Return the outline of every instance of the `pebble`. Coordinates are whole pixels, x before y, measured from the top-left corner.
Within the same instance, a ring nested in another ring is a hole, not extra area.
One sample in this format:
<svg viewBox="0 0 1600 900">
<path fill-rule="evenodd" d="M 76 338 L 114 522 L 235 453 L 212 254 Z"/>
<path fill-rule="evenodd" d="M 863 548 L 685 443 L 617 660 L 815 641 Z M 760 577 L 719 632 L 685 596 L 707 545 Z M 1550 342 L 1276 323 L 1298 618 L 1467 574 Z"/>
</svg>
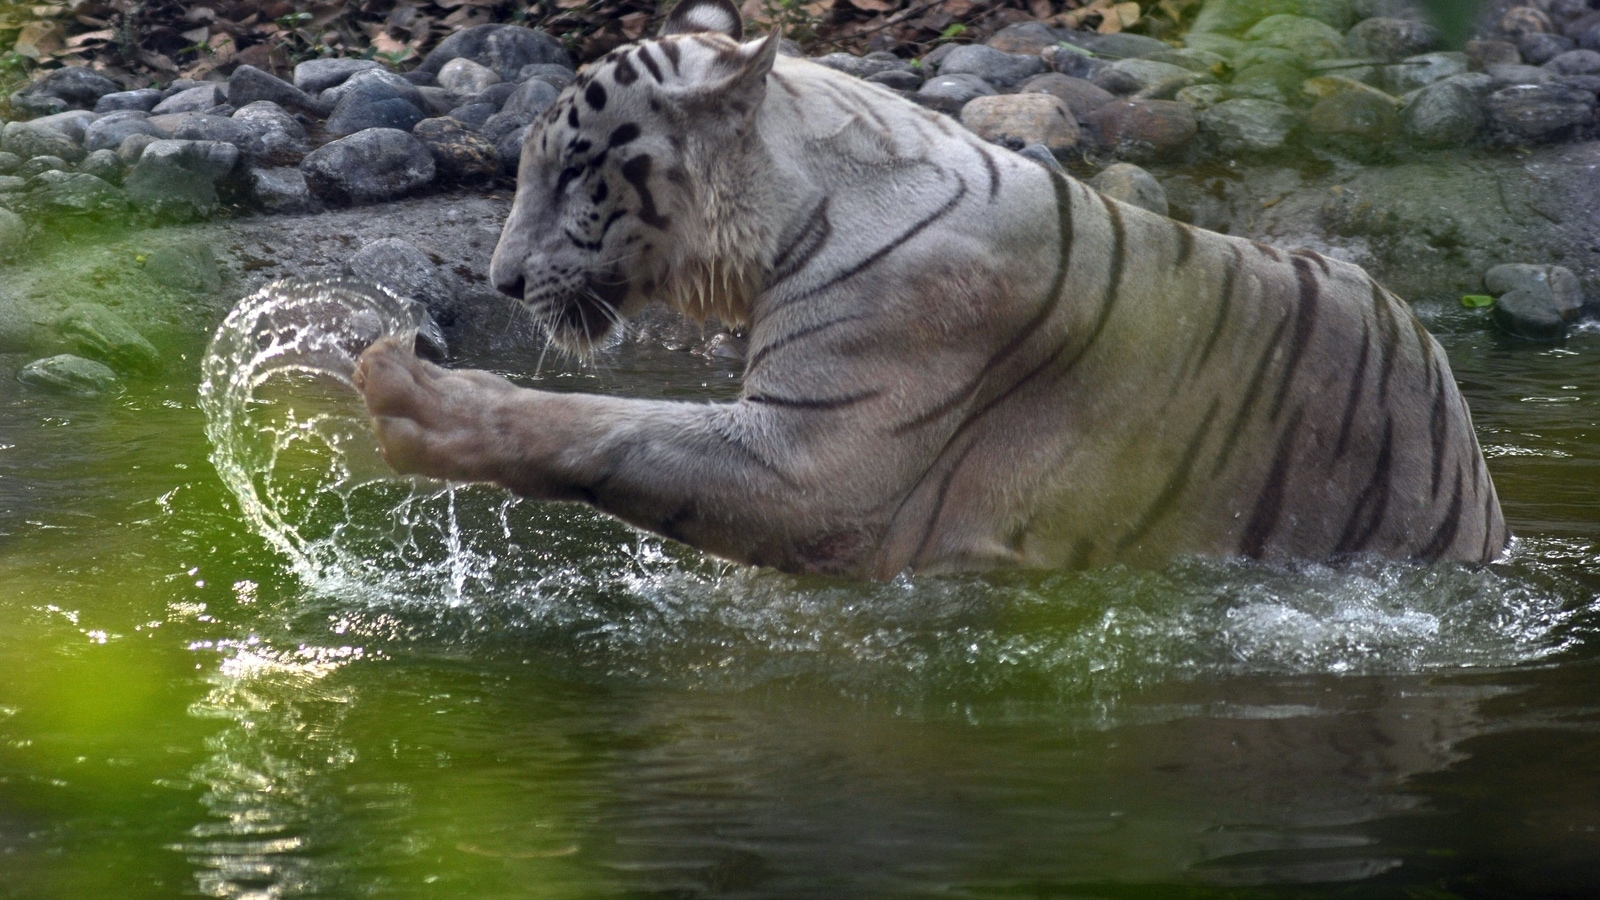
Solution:
<svg viewBox="0 0 1600 900">
<path fill-rule="evenodd" d="M 1453 80 L 1446 80 L 1421 89 L 1415 94 L 1401 111 L 1402 130 L 1408 139 L 1424 147 L 1439 148 L 1464 145 L 1477 136 L 1484 126 L 1485 117 L 1477 94 L 1465 86 Z"/>
<path fill-rule="evenodd" d="M 1593 122 L 1596 103 L 1596 93 L 1562 84 L 1552 83 L 1506 87 L 1491 94 L 1485 101 L 1485 107 L 1492 125 L 1516 137 L 1533 140 L 1551 140 L 1559 137 L 1573 127 Z"/>
<path fill-rule="evenodd" d="M 1199 131 L 1219 153 L 1228 156 L 1266 153 L 1282 148 L 1299 122 L 1299 115 L 1291 108 L 1276 102 L 1252 99 L 1237 99 L 1219 103 L 1198 114 Z"/>
<path fill-rule="evenodd" d="M 1581 283 L 1571 270 L 1563 266 L 1542 264 L 1502 264 L 1489 269 L 1484 276 L 1484 283 L 1489 292 L 1496 295 L 1502 295 L 1517 291 L 1524 291 L 1540 297 L 1563 318 L 1570 321 L 1577 318 L 1582 312 L 1586 298 Z"/>
<path fill-rule="evenodd" d="M 1306 60 L 1326 59 L 1345 55 L 1345 37 L 1340 31 L 1317 19 L 1287 14 L 1279 14 L 1265 17 L 1243 34 L 1246 40 L 1259 45 L 1288 50 Z"/>
<path fill-rule="evenodd" d="M 292 83 L 297 88 L 309 94 L 318 94 L 342 83 L 358 72 L 381 68 L 381 64 L 373 60 L 346 58 L 324 58 L 303 61 L 295 66 Z"/>
<path fill-rule="evenodd" d="M 267 167 L 251 169 L 249 176 L 249 188 L 254 201 L 265 211 L 275 213 L 291 213 L 307 211 L 312 207 L 312 198 L 304 174 L 296 167 Z"/>
<path fill-rule="evenodd" d="M 125 167 L 130 167 L 138 161 L 149 145 L 161 139 L 150 135 L 135 134 L 128 136 L 116 150 L 119 159 Z"/>
<path fill-rule="evenodd" d="M 55 156 L 76 163 L 84 157 L 85 151 L 71 138 L 57 129 L 33 122 L 9 122 L 0 131 L 0 148 L 25 159 L 41 156 Z"/>
<path fill-rule="evenodd" d="M 958 113 L 964 105 L 976 97 L 993 95 L 997 93 L 994 87 L 976 75 L 962 73 L 949 75 L 941 74 L 927 80 L 919 89 L 914 99 L 921 104 L 953 115 Z"/>
<path fill-rule="evenodd" d="M 23 383 L 33 388 L 51 392 L 90 396 L 106 393 L 118 388 L 119 379 L 113 370 L 102 363 L 71 354 L 61 354 L 30 362 L 20 370 L 17 377 Z"/>
<path fill-rule="evenodd" d="M 1553 26 L 1547 14 L 1530 6 L 1515 6 L 1505 11 L 1498 22 L 1496 28 L 1498 32 L 1514 40 L 1530 34 L 1552 32 Z"/>
<path fill-rule="evenodd" d="M 1122 100 L 1104 105 L 1092 113 L 1088 123 L 1100 146 L 1121 158 L 1137 162 L 1152 161 L 1177 156 L 1190 145 L 1198 130 L 1195 114 L 1187 105 L 1172 101 L 1149 100 Z"/>
<path fill-rule="evenodd" d="M 1357 23 L 1345 34 L 1345 48 L 1351 56 L 1378 59 L 1384 62 L 1394 62 L 1435 49 L 1440 41 L 1440 32 L 1428 23 L 1415 19 L 1383 17 L 1372 17 Z"/>
<path fill-rule="evenodd" d="M 207 84 L 179 91 L 163 99 L 151 109 L 152 115 L 158 115 L 188 112 L 204 112 L 226 101 L 219 86 L 215 84 Z"/>
<path fill-rule="evenodd" d="M 442 66 L 436 77 L 437 84 L 445 90 L 462 95 L 476 93 L 504 80 L 492 69 L 467 58 L 458 58 L 449 61 Z"/>
<path fill-rule="evenodd" d="M 158 214 L 185 217 L 193 215 L 206 216 L 215 211 L 219 203 L 216 184 L 231 174 L 241 155 L 237 147 L 229 142 L 175 139 L 154 141 L 146 146 L 124 180 L 128 197 L 137 207 Z"/>
<path fill-rule="evenodd" d="M 222 279 L 217 262 L 209 245 L 199 244 L 175 244 L 155 248 L 146 254 L 144 272 L 155 282 L 166 287 L 198 293 L 214 294 L 222 288 Z"/>
<path fill-rule="evenodd" d="M 939 66 L 939 75 L 966 74 L 977 76 L 996 88 L 1012 87 L 1033 76 L 1048 70 L 1043 59 L 1036 55 L 1008 53 L 981 45 L 961 45 L 944 57 Z"/>
<path fill-rule="evenodd" d="M 1114 95 L 1089 81 L 1055 72 L 1051 72 L 1031 78 L 1018 88 L 1020 93 L 1044 93 L 1052 95 L 1065 102 L 1079 122 L 1083 121 L 1096 109 L 1116 99 Z"/>
<path fill-rule="evenodd" d="M 1024 93 L 980 97 L 968 102 L 961 112 L 961 122 L 980 137 L 1014 150 L 1040 143 L 1058 157 L 1076 148 L 1079 142 L 1079 125 L 1068 105 L 1054 95 L 1039 93 Z"/>
<path fill-rule="evenodd" d="M 1174 96 L 1175 100 L 1189 106 L 1198 112 L 1211 108 L 1230 99 L 1231 95 L 1227 87 L 1215 84 L 1189 86 L 1181 90 Z"/>
<path fill-rule="evenodd" d="M 433 180 L 436 170 L 432 155 L 421 141 L 401 130 L 389 128 L 372 128 L 331 142 L 313 151 L 305 157 L 300 167 L 314 196 L 336 203 L 373 202 L 397 198 L 413 192 Z"/>
<path fill-rule="evenodd" d="M 1089 180 L 1088 184 L 1107 197 L 1148 210 L 1162 216 L 1168 215 L 1169 207 L 1165 190 L 1152 174 L 1138 166 L 1128 163 L 1117 163 L 1108 167 Z"/>
<path fill-rule="evenodd" d="M 1130 75 L 1138 86 L 1135 91 L 1149 91 L 1160 88 L 1168 89 L 1168 98 L 1182 88 L 1197 84 L 1215 82 L 1217 78 L 1206 72 L 1198 72 L 1170 63 L 1144 59 L 1127 59 L 1118 61 L 1096 75 L 1096 81 L 1107 72 L 1118 72 Z"/>
<path fill-rule="evenodd" d="M 478 177 L 491 177 L 500 170 L 500 162 L 494 142 L 454 118 L 425 118 L 412 129 L 412 135 L 424 144 L 433 158 L 439 175 L 456 180 Z"/>
<path fill-rule="evenodd" d="M 103 362 L 117 371 L 151 374 L 159 373 L 163 367 L 159 352 L 146 338 L 114 312 L 98 304 L 83 303 L 70 307 L 55 323 L 57 332 L 69 341 L 80 353 Z"/>
</svg>

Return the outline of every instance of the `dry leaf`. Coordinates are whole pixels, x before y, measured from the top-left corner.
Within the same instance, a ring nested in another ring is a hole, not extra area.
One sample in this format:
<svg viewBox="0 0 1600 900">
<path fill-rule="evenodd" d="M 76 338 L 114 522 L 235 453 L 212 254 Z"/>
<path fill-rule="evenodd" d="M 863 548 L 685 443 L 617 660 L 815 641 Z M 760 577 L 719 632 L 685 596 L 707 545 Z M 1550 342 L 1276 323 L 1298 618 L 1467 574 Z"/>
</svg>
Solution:
<svg viewBox="0 0 1600 900">
<path fill-rule="evenodd" d="M 62 49 L 62 41 L 63 29 L 59 22 L 51 21 L 37 21 L 23 25 L 17 37 L 13 50 L 18 54 L 36 60 L 41 60 Z"/>
<path fill-rule="evenodd" d="M 848 0 L 851 6 L 864 11 L 884 13 L 895 10 L 899 4 L 890 0 Z"/>
<path fill-rule="evenodd" d="M 65 41 L 66 47 L 75 49 L 91 43 L 104 43 L 115 39 L 115 31 L 111 29 L 106 29 L 101 31 L 87 32 L 72 36 Z"/>
</svg>

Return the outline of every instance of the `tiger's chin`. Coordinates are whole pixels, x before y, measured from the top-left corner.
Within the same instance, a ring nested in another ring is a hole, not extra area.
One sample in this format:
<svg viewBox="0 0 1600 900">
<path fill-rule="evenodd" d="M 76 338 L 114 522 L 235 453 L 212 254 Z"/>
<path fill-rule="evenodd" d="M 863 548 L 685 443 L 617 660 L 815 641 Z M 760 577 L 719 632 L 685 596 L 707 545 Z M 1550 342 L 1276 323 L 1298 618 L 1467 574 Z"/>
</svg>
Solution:
<svg viewBox="0 0 1600 900">
<path fill-rule="evenodd" d="M 545 298 L 537 301 L 525 300 L 524 304 L 544 327 L 553 344 L 563 352 L 576 356 L 585 356 L 604 343 L 613 332 L 619 330 L 625 318 L 623 303 L 627 293 L 625 287 L 598 282 L 591 282 L 586 286 L 556 297 Z"/>
</svg>

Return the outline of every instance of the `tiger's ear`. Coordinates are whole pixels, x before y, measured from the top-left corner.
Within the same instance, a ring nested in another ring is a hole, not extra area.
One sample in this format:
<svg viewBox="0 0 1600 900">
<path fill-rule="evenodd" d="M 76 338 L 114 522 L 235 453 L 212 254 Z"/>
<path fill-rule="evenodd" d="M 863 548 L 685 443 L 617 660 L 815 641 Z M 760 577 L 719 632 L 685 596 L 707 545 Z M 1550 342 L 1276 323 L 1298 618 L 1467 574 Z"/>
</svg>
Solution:
<svg viewBox="0 0 1600 900">
<path fill-rule="evenodd" d="M 740 46 L 733 70 L 717 89 L 727 107 L 735 111 L 752 111 L 760 106 L 766 92 L 766 76 L 772 69 L 778 53 L 781 37 L 775 28 L 767 37 Z"/>
<path fill-rule="evenodd" d="M 661 35 L 714 32 L 726 35 L 736 40 L 741 39 L 743 33 L 741 16 L 737 8 L 728 0 L 680 0 L 668 16 L 661 30 Z"/>
</svg>

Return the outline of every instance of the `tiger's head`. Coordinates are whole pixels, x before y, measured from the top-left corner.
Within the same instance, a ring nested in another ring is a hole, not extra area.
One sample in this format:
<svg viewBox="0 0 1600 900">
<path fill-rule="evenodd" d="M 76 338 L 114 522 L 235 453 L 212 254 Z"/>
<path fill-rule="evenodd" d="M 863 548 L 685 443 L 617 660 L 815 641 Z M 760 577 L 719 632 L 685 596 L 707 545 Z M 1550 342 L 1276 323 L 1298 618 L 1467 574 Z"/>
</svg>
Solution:
<svg viewBox="0 0 1600 900">
<path fill-rule="evenodd" d="M 522 149 L 514 204 L 492 259 L 491 278 L 498 289 L 520 300 L 545 325 L 557 346 L 580 352 L 594 345 L 614 326 L 656 297 L 700 320 L 715 317 L 732 326 L 743 322 L 756 287 L 764 228 L 756 211 L 771 188 L 754 125 L 778 47 L 777 35 L 742 44 L 739 14 L 727 0 L 682 0 L 667 19 L 660 37 L 619 48 L 583 68 L 574 82 L 528 130 Z"/>
</svg>

